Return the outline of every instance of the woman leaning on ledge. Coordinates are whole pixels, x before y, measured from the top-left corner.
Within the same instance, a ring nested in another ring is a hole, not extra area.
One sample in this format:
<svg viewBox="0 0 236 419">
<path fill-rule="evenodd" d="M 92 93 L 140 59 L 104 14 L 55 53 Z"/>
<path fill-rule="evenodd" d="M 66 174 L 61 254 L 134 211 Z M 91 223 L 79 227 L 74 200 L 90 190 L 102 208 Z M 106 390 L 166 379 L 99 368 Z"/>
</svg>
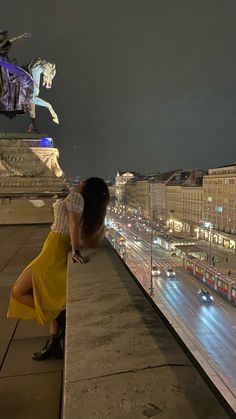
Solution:
<svg viewBox="0 0 236 419">
<path fill-rule="evenodd" d="M 69 193 L 65 200 L 58 200 L 54 205 L 54 220 L 49 234 L 40 253 L 22 272 L 12 289 L 7 316 L 22 319 L 35 319 L 39 324 L 44 325 L 50 322 L 50 337 L 41 351 L 32 355 L 33 360 L 43 360 L 51 357 L 62 358 L 63 352 L 60 344 L 60 340 L 63 334 L 63 316 L 66 306 L 66 290 L 67 268 L 68 251 L 72 249 L 71 258 L 74 263 L 85 263 L 89 260 L 81 254 L 79 248 L 81 243 L 93 247 L 101 243 L 104 237 L 104 221 L 109 200 L 109 194 L 108 187 L 102 179 L 94 177 L 81 182 L 75 191 Z"/>
</svg>

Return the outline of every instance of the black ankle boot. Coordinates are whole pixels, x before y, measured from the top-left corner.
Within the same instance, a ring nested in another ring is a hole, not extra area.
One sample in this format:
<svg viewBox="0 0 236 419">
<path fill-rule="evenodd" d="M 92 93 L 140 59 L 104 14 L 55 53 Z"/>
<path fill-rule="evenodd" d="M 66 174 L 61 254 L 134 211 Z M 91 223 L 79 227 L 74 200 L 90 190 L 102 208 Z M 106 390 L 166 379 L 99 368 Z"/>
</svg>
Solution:
<svg viewBox="0 0 236 419">
<path fill-rule="evenodd" d="M 60 338 L 64 338 L 65 336 L 66 319 L 66 310 L 62 310 L 58 316 L 57 316 L 55 320 L 57 321 L 59 331 L 58 332 L 58 336 L 59 334 Z"/>
<path fill-rule="evenodd" d="M 51 358 L 63 359 L 63 352 L 60 344 L 60 340 L 57 336 L 55 337 L 50 337 L 40 352 L 37 352 L 32 355 L 32 358 L 37 361 L 44 360 Z"/>
</svg>

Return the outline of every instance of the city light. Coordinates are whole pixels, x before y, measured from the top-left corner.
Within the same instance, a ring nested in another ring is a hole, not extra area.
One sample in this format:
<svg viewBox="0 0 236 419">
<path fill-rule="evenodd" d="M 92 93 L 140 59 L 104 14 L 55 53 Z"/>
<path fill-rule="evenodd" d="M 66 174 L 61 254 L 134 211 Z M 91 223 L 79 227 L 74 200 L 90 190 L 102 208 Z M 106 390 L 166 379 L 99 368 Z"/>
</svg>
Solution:
<svg viewBox="0 0 236 419">
<path fill-rule="evenodd" d="M 40 146 L 43 147 L 53 147 L 53 142 L 52 138 L 42 137 L 38 140 L 40 141 Z"/>
</svg>

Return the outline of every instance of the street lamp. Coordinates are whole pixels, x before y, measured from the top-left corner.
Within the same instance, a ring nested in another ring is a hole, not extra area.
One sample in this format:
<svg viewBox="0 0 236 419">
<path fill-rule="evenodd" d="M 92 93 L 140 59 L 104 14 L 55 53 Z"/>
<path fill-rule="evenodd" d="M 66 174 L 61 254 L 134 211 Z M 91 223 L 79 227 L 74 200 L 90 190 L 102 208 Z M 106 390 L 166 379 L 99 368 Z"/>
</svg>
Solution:
<svg viewBox="0 0 236 419">
<path fill-rule="evenodd" d="M 153 259 L 153 233 L 152 216 L 151 199 L 151 195 L 150 190 L 149 188 L 149 215 L 151 231 L 150 238 L 151 238 L 150 247 L 150 289 L 149 287 L 150 292 L 150 296 L 153 297 L 154 295 L 153 277 L 152 271 Z M 149 187 L 150 188 L 150 184 Z"/>
<path fill-rule="evenodd" d="M 153 297 L 154 295 L 153 277 L 152 269 L 153 261 L 153 228 L 151 228 L 151 236 L 150 253 L 151 251 L 150 258 L 150 266 L 151 264 L 150 269 L 150 296 Z"/>
<path fill-rule="evenodd" d="M 208 232 L 209 249 L 208 257 L 209 259 L 208 261 L 211 266 L 212 262 L 212 232 L 213 224 L 212 226 L 211 222 L 202 221 L 204 228 L 206 228 L 206 230 L 203 230 L 205 231 L 207 230 Z M 206 236 L 205 237 L 206 239 Z"/>
<path fill-rule="evenodd" d="M 212 258 L 212 237 L 211 226 L 209 229 L 209 239 L 210 243 L 209 254 L 209 263 L 211 266 Z"/>
<path fill-rule="evenodd" d="M 211 266 L 212 262 L 212 230 L 211 232 L 212 228 L 212 224 L 209 222 L 210 223 L 205 223 L 206 228 L 207 226 L 208 232 L 209 248 L 209 263 Z"/>
</svg>

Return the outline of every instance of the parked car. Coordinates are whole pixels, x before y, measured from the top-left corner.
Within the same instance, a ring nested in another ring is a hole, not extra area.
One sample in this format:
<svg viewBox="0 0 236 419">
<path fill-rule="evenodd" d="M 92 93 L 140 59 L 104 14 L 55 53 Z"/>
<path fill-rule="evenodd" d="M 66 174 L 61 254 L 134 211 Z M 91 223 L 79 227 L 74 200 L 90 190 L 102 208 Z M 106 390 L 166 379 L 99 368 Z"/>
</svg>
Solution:
<svg viewBox="0 0 236 419">
<path fill-rule="evenodd" d="M 134 236 L 133 239 L 134 241 L 139 242 L 140 242 L 140 238 L 138 236 Z"/>
<path fill-rule="evenodd" d="M 152 275 L 154 276 L 158 276 L 162 273 L 161 272 L 159 268 L 156 267 L 158 266 L 152 266 Z"/>
<path fill-rule="evenodd" d="M 212 295 L 205 289 L 202 288 L 198 290 L 198 297 L 202 300 L 200 301 L 207 302 L 212 302 L 214 300 Z"/>
<path fill-rule="evenodd" d="M 174 270 L 171 268 L 165 268 L 164 270 L 167 277 L 175 277 L 175 275 L 176 275 Z"/>
</svg>

